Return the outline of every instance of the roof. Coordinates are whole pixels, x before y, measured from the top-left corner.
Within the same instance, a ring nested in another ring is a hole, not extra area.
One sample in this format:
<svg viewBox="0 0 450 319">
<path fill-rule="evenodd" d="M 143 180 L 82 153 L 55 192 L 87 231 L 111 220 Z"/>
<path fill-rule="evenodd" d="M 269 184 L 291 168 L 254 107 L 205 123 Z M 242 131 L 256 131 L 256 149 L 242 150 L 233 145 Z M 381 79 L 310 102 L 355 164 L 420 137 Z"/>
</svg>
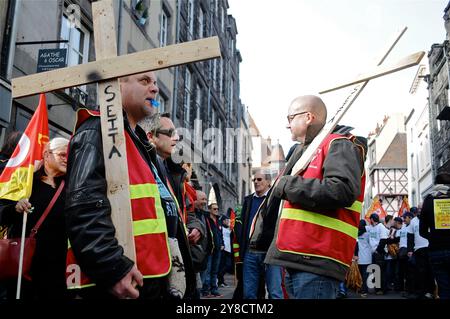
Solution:
<svg viewBox="0 0 450 319">
<path fill-rule="evenodd" d="M 261 136 L 261 134 L 255 122 L 250 113 L 248 113 L 249 117 L 249 124 L 251 131 L 250 131 L 252 136 Z M 253 134 L 254 133 L 256 134 Z"/>
<path fill-rule="evenodd" d="M 273 147 L 272 150 L 271 158 L 271 162 L 284 161 L 285 161 L 285 156 L 284 151 L 281 145 L 279 143 Z"/>
<path fill-rule="evenodd" d="M 376 167 L 393 168 L 407 168 L 407 137 L 406 133 L 397 133 L 381 159 L 377 164 Z"/>
</svg>

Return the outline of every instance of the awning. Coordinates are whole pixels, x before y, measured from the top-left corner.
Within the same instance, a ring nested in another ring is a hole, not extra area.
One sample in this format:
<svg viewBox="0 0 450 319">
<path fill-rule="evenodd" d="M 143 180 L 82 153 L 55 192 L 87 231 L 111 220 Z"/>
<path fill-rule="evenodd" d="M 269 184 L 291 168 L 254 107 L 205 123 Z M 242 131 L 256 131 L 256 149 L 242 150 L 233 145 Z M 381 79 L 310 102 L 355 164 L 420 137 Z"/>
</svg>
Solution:
<svg viewBox="0 0 450 319">
<path fill-rule="evenodd" d="M 436 119 L 441 120 L 450 120 L 450 107 L 448 106 L 447 106 L 442 109 L 442 110 L 436 118 Z"/>
</svg>

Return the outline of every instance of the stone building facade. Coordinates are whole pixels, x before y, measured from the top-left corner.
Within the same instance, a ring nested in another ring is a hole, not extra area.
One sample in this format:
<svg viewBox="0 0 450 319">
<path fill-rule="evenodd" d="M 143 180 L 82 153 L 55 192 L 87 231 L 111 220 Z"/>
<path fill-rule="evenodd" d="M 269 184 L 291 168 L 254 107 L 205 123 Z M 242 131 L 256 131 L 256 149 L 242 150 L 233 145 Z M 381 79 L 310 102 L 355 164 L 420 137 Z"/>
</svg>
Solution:
<svg viewBox="0 0 450 319">
<path fill-rule="evenodd" d="M 238 150 L 245 152 L 241 146 L 248 143 L 245 132 L 249 126 L 239 96 L 239 63 L 243 60 L 236 46 L 236 23 L 233 17 L 227 14 L 228 0 L 114 0 L 118 55 L 184 42 L 217 35 L 220 40 L 222 58 L 158 71 L 160 112 L 171 112 L 176 127 L 193 131 L 195 120 L 201 120 L 202 133 L 211 128 L 218 128 L 226 138 L 226 128 L 231 128 L 236 136 L 241 127 L 243 138 L 231 138 L 216 142 L 203 139 L 203 134 L 195 146 L 188 134 L 183 135 L 184 148 L 203 155 L 206 143 L 213 144 L 215 149 L 220 150 L 216 161 L 208 161 L 202 156 L 196 161 L 185 159 L 194 163 L 196 186 L 209 193 L 213 188 L 221 210 L 236 206 L 241 196 L 243 179 L 249 185 L 249 176 L 240 176 L 241 168 L 249 165 L 248 160 L 238 164 Z M 19 0 L 2 0 L 0 4 L 0 46 L 1 50 L 0 77 L 0 146 L 7 132 L 15 130 L 23 131 L 37 106 L 38 95 L 11 101 L 11 79 L 17 77 L 36 73 L 38 49 L 67 49 L 67 67 L 95 60 L 95 53 L 91 5 L 92 0 L 37 0 L 33 1 Z M 76 110 L 81 107 L 97 109 L 96 84 L 52 92 L 47 94 L 50 133 L 51 137 L 60 136 L 69 137 L 74 127 Z M 225 159 L 232 163 L 226 165 Z"/>
</svg>

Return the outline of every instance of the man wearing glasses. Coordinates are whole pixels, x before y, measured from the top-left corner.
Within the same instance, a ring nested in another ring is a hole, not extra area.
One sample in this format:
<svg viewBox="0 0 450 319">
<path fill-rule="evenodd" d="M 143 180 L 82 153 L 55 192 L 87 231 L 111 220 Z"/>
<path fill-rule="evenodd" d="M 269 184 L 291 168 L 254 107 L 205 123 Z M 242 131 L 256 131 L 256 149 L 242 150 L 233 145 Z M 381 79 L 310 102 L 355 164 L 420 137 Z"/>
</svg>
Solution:
<svg viewBox="0 0 450 319">
<path fill-rule="evenodd" d="M 170 117 L 170 113 L 156 114 L 150 117 L 145 118 L 140 124 L 147 133 L 147 137 L 151 145 L 155 147 L 157 154 L 157 165 L 163 185 L 159 185 L 166 191 L 160 191 L 163 201 L 168 209 L 166 209 L 166 220 L 168 227 L 169 244 L 179 246 L 180 256 L 172 256 L 173 264 L 179 264 L 175 261 L 182 261 L 183 265 L 177 272 L 180 273 L 185 271 L 186 280 L 186 298 L 193 298 L 196 293 L 196 282 L 189 243 L 195 244 L 200 239 L 202 226 L 200 225 L 195 217 L 190 218 L 190 224 L 191 230 L 189 234 L 186 234 L 186 229 L 187 219 L 185 185 L 188 173 L 179 163 L 175 163 L 171 157 L 175 147 L 180 138 Z"/>
<path fill-rule="evenodd" d="M 250 246 L 258 246 L 264 228 L 265 216 L 279 212 L 275 235 L 266 256 L 265 263 L 286 267 L 286 286 L 291 299 L 335 299 L 339 282 L 343 282 L 352 259 L 355 247 L 363 197 L 365 180 L 364 168 L 365 152 L 367 142 L 350 134 L 351 128 L 339 126 L 327 136 L 318 148 L 313 158 L 305 170 L 300 172 L 290 172 L 305 150 L 325 125 L 327 113 L 326 106 L 319 97 L 309 95 L 296 98 L 289 107 L 287 121 L 292 136 L 292 140 L 299 143 L 288 160 L 285 170 L 275 182 L 271 190 L 267 201 L 259 211 L 256 219 L 255 230 L 250 240 Z M 276 205 L 271 204 L 280 200 L 282 204 Z"/>
<path fill-rule="evenodd" d="M 212 235 L 213 245 L 212 251 L 208 258 L 207 269 L 201 274 L 202 278 L 203 286 L 201 290 L 202 297 L 206 298 L 217 297 L 222 297 L 218 290 L 218 286 L 217 279 L 222 251 L 224 249 L 224 245 L 222 232 L 222 228 L 219 221 L 219 209 L 217 203 L 212 203 L 208 206 L 209 210 L 209 215 L 206 219 L 209 229 Z"/>
<path fill-rule="evenodd" d="M 263 249 L 249 249 L 249 238 L 251 226 L 258 209 L 268 194 L 271 183 L 271 175 L 262 171 L 257 171 L 254 176 L 253 180 L 255 192 L 245 198 L 242 208 L 242 217 L 243 229 L 241 237 L 239 240 L 240 248 L 240 255 L 243 261 L 243 299 L 251 299 L 264 298 L 265 294 L 264 279 L 267 286 L 268 294 L 269 299 L 279 299 L 283 298 L 282 287 L 281 289 L 282 273 L 281 267 L 273 265 L 266 265 L 264 261 L 269 244 Z M 264 230 L 264 236 L 267 236 L 267 242 L 270 244 L 275 226 L 276 218 L 272 225 L 272 232 Z M 268 226 L 268 221 L 265 226 Z"/>
</svg>

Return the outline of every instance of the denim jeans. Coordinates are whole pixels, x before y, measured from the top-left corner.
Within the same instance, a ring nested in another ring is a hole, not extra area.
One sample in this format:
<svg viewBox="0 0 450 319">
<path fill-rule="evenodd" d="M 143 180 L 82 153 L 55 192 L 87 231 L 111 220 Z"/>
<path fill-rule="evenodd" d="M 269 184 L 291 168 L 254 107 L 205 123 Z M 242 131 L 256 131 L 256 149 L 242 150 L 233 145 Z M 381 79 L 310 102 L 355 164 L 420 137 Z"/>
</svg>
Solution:
<svg viewBox="0 0 450 319">
<path fill-rule="evenodd" d="M 450 299 L 450 250 L 439 250 L 437 251 L 429 251 L 429 255 L 430 261 L 434 276 L 437 282 L 438 288 L 438 294 L 441 299 Z"/>
<path fill-rule="evenodd" d="M 219 268 L 221 256 L 221 250 L 214 250 L 213 254 L 208 257 L 208 261 L 207 268 L 201 275 L 203 286 L 201 290 L 202 295 L 207 295 L 211 292 L 213 294 L 218 294 L 218 290 L 217 279 Z"/>
<path fill-rule="evenodd" d="M 330 277 L 323 276 L 312 273 L 287 269 L 287 274 L 285 278 L 286 286 L 290 298 L 295 299 L 336 299 L 338 287 L 339 287 L 339 281 Z"/>
<path fill-rule="evenodd" d="M 358 265 L 362 278 L 362 282 L 361 293 L 367 293 L 368 291 L 367 283 L 368 275 L 369 275 L 367 272 L 368 265 L 364 265 L 360 264 Z"/>
<path fill-rule="evenodd" d="M 243 269 L 243 299 L 257 299 L 259 283 L 259 278 L 264 274 L 268 292 L 269 299 L 283 299 L 283 294 L 281 285 L 282 281 L 282 270 L 280 266 L 270 265 L 264 263 L 266 253 L 255 253 L 247 251 L 244 258 Z"/>
</svg>

